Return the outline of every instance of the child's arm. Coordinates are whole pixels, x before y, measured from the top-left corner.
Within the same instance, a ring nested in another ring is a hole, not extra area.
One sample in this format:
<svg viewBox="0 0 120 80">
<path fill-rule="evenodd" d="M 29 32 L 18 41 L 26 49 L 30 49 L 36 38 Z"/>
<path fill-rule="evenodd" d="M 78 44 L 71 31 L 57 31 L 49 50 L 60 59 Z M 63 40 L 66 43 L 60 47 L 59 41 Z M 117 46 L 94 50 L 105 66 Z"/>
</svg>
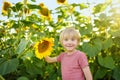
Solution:
<svg viewBox="0 0 120 80">
<path fill-rule="evenodd" d="M 87 67 L 83 68 L 83 70 L 86 80 L 93 80 L 92 77 L 92 76 L 89 66 L 85 66 Z"/>
<path fill-rule="evenodd" d="M 46 55 L 45 60 L 49 63 L 57 62 L 57 57 L 52 57 L 47 56 Z"/>
</svg>

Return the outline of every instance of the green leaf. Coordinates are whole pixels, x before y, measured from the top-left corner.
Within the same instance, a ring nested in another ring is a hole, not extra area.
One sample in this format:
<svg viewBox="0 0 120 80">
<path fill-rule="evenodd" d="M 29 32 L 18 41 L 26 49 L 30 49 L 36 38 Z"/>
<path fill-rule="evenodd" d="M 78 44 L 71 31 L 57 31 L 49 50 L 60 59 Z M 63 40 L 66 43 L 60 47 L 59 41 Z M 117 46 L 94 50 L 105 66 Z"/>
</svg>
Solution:
<svg viewBox="0 0 120 80">
<path fill-rule="evenodd" d="M 103 68 L 99 68 L 96 72 L 94 78 L 94 80 L 102 79 L 106 74 L 107 72 L 107 70 Z"/>
<path fill-rule="evenodd" d="M 22 10 L 23 4 L 20 2 L 19 2 L 15 4 L 16 5 L 12 7 L 12 9 L 14 12 L 18 12 L 18 11 Z"/>
<path fill-rule="evenodd" d="M 102 49 L 102 41 L 98 38 L 93 41 L 94 42 L 94 46 L 98 49 L 97 50 L 101 51 Z"/>
<path fill-rule="evenodd" d="M 80 31 L 81 35 L 90 34 L 92 30 L 92 26 L 93 25 L 89 24 L 84 27 L 80 27 Z"/>
<path fill-rule="evenodd" d="M 34 23 L 31 21 L 29 21 L 23 20 L 20 22 L 23 22 L 25 26 L 30 26 Z"/>
<path fill-rule="evenodd" d="M 0 58 L 0 65 L 7 60 L 4 59 L 4 58 Z"/>
<path fill-rule="evenodd" d="M 17 68 L 19 64 L 19 60 L 16 58 L 12 59 L 10 59 L 5 61 L 1 63 L 0 64 L 0 74 L 3 75 L 8 74 L 6 73 L 14 72 Z M 3 59 L 2 57 L 0 60 Z"/>
<path fill-rule="evenodd" d="M 41 7 L 37 5 L 29 4 L 27 4 L 28 8 L 31 9 L 41 9 Z"/>
<path fill-rule="evenodd" d="M 20 77 L 16 80 L 29 80 L 27 77 L 23 76 L 21 77 Z"/>
<path fill-rule="evenodd" d="M 115 63 L 112 57 L 111 56 L 107 56 L 103 58 L 102 56 L 98 56 L 98 61 L 101 66 L 111 69 L 114 69 L 115 67 L 114 63 L 115 65 Z"/>
<path fill-rule="evenodd" d="M 120 80 L 120 67 L 116 67 L 118 68 L 115 68 L 113 74 L 113 78 L 116 80 Z"/>
<path fill-rule="evenodd" d="M 16 53 L 19 54 L 23 52 L 27 45 L 29 41 L 25 40 L 26 39 L 21 39 L 21 40 L 16 50 Z"/>
<path fill-rule="evenodd" d="M 109 32 L 112 36 L 116 37 L 120 37 L 120 28 L 115 28 L 118 30 L 112 30 Z M 114 27 L 115 27 L 115 26 L 114 25 Z"/>
<path fill-rule="evenodd" d="M 79 5 L 80 4 L 72 3 L 71 6 L 75 7 Z"/>
<path fill-rule="evenodd" d="M 106 40 L 103 42 L 103 49 L 106 49 L 110 47 L 113 43 L 112 39 L 110 38 Z"/>
<path fill-rule="evenodd" d="M 99 20 L 104 20 L 108 17 L 107 16 L 105 13 L 101 13 L 103 14 L 100 14 L 99 18 L 101 19 Z"/>
<path fill-rule="evenodd" d="M 26 60 L 25 63 L 26 68 L 28 73 L 32 74 L 30 75 L 37 74 L 41 74 L 41 76 L 43 72 L 41 72 L 45 70 L 42 69 L 43 64 L 45 64 L 45 62 L 41 61 L 38 59 L 34 59 L 34 62 L 33 60 L 29 61 L 31 60 Z"/>
<path fill-rule="evenodd" d="M 28 57 L 28 59 L 33 57 L 34 56 L 35 56 L 32 50 L 28 50 L 25 54 L 25 55 L 20 58 L 24 60 L 27 59 Z"/>
<path fill-rule="evenodd" d="M 102 44 L 101 43 L 103 42 L 99 39 L 94 39 L 93 43 L 88 42 L 90 43 L 84 43 L 82 47 L 84 52 L 88 54 L 88 56 L 93 57 L 97 55 L 102 49 Z"/>
<path fill-rule="evenodd" d="M 83 3 L 79 5 L 81 10 L 82 9 L 88 8 L 88 5 L 87 5 Z"/>
<path fill-rule="evenodd" d="M 100 50 L 99 46 L 90 44 L 91 43 L 84 43 L 82 47 L 83 51 L 90 57 L 93 57 L 97 55 L 100 51 Z"/>
<path fill-rule="evenodd" d="M 98 5 L 94 6 L 93 10 L 93 14 L 94 14 L 104 11 L 107 7 L 107 5 L 105 4 L 96 4 Z"/>
<path fill-rule="evenodd" d="M 31 0 L 32 2 L 36 2 L 36 0 Z"/>
</svg>

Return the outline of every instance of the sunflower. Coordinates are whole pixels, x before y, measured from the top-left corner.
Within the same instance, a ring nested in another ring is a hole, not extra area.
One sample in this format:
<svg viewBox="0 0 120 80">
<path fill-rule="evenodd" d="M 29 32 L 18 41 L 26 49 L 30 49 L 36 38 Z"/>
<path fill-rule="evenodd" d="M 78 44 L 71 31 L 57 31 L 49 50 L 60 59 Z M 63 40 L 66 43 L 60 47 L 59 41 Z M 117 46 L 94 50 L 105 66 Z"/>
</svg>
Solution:
<svg viewBox="0 0 120 80">
<path fill-rule="evenodd" d="M 43 38 L 43 39 L 36 43 L 34 47 L 35 51 L 35 54 L 37 58 L 41 59 L 46 56 L 49 56 L 51 53 L 53 49 L 52 47 L 54 46 L 53 42 L 53 38 Z"/>
<path fill-rule="evenodd" d="M 50 15 L 48 8 L 44 7 L 42 7 L 40 11 L 41 15 L 46 16 L 44 17 L 49 17 L 49 13 Z"/>
<path fill-rule="evenodd" d="M 57 3 L 60 4 L 64 4 L 68 1 L 64 0 L 57 0 Z"/>
<path fill-rule="evenodd" d="M 8 14 L 8 10 L 11 6 L 12 8 L 12 4 L 8 2 L 4 1 L 6 2 L 3 2 L 2 11 L 3 14 L 6 15 Z"/>
<path fill-rule="evenodd" d="M 42 8 L 37 12 L 40 13 L 42 16 L 43 17 L 48 20 L 51 20 L 51 17 L 49 9 L 43 4 L 45 3 L 41 3 L 38 5 Z"/>
</svg>

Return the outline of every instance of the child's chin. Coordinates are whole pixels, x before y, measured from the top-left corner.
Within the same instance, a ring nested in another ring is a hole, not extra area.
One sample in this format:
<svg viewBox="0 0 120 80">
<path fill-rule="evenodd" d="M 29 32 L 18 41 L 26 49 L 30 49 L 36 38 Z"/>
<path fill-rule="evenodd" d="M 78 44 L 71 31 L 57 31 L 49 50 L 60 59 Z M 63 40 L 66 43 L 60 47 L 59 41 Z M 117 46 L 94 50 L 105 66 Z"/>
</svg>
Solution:
<svg viewBox="0 0 120 80">
<path fill-rule="evenodd" d="M 73 49 L 67 49 L 67 51 L 73 51 Z"/>
</svg>

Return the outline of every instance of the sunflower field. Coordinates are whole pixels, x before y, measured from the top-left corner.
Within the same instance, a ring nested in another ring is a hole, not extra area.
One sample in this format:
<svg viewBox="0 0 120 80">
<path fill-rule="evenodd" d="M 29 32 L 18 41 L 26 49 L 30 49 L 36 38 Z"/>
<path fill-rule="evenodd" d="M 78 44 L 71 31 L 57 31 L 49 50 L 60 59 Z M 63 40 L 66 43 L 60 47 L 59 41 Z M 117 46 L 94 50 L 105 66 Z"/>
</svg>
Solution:
<svg viewBox="0 0 120 80">
<path fill-rule="evenodd" d="M 38 3 L 34 3 L 38 0 L 31 0 L 32 3 L 26 0 L 23 0 L 23 1 L 12 4 L 12 3 L 8 1 L 4 1 L 2 4 L 2 10 L 1 15 L 5 17 L 7 19 L 5 20 L 0 19 L 0 80 L 61 80 L 61 75 L 60 64 L 58 63 L 54 63 L 50 64 L 45 61 L 44 57 L 48 55 L 51 56 L 55 56 L 59 54 L 64 50 L 59 41 L 59 35 L 60 31 L 67 27 L 72 26 L 73 26 L 78 30 L 80 31 L 81 35 L 81 41 L 79 47 L 78 45 L 78 49 L 86 53 L 86 54 L 88 58 L 90 67 L 93 77 L 94 80 L 120 80 L 120 4 L 119 6 L 120 2 L 119 0 L 105 0 L 104 3 L 101 3 L 93 5 L 89 2 L 81 3 L 68 3 L 67 0 L 55 0 L 57 5 L 58 4 L 60 5 L 53 10 L 50 10 L 45 4 L 41 2 L 37 4 Z M 89 14 L 90 15 L 85 15 L 88 10 Z M 86 12 L 85 14 L 82 12 Z"/>
</svg>

